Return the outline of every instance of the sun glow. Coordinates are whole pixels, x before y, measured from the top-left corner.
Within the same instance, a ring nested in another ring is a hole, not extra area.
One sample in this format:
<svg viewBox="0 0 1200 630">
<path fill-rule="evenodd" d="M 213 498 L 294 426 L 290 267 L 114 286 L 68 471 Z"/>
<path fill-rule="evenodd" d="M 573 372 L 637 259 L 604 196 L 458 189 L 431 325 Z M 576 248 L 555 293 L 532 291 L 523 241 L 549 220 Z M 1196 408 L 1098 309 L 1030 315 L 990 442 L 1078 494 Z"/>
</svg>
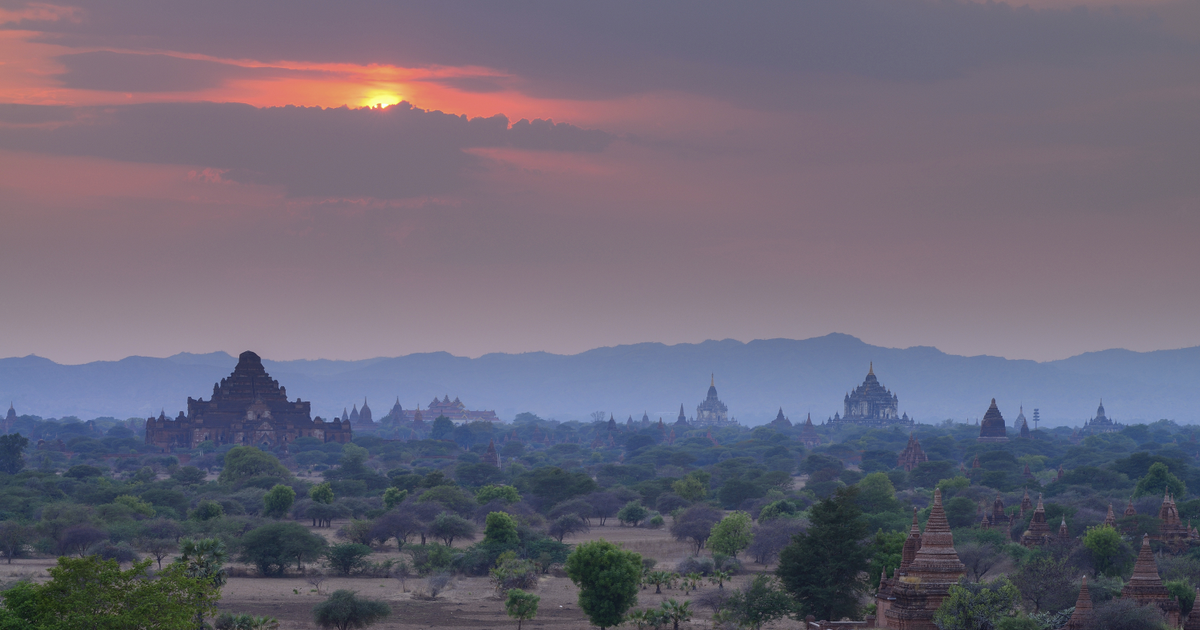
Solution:
<svg viewBox="0 0 1200 630">
<path fill-rule="evenodd" d="M 371 90 L 359 101 L 358 105 L 368 107 L 386 107 L 397 104 L 405 99 L 393 90 Z"/>
</svg>

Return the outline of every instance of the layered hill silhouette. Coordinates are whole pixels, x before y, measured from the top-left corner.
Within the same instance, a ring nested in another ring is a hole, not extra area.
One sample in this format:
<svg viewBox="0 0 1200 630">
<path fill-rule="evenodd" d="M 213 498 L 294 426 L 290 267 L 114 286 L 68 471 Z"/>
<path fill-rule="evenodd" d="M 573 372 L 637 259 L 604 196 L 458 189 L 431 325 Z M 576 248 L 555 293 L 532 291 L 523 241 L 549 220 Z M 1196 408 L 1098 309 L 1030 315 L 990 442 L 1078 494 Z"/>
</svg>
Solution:
<svg viewBox="0 0 1200 630">
<path fill-rule="evenodd" d="M 682 403 L 689 417 L 704 397 L 713 373 L 720 397 L 742 424 L 755 425 L 771 421 L 780 407 L 794 423 L 810 413 L 816 423 L 842 410 L 843 395 L 861 383 L 871 362 L 882 384 L 898 394 L 901 410 L 922 423 L 980 419 L 994 396 L 1010 427 L 1022 404 L 1030 420 L 1033 408 L 1040 408 L 1044 426 L 1076 425 L 1093 416 L 1102 397 L 1109 417 L 1124 423 L 1171 419 L 1184 425 L 1200 420 L 1196 383 L 1200 382 L 1200 347 L 1149 352 L 1107 350 L 1044 363 L 987 356 L 957 357 L 927 346 L 897 349 L 869 345 L 850 335 L 832 334 L 804 340 L 711 341 L 674 345 L 647 343 L 600 348 L 573 355 L 543 353 L 491 354 L 472 359 L 438 352 L 354 361 L 310 360 L 263 362 L 269 372 L 294 396 L 313 402 L 313 414 L 329 417 L 367 398 L 376 418 L 384 416 L 398 397 L 403 408 L 425 407 L 434 396 L 458 397 L 471 409 L 494 409 L 505 421 L 526 410 L 545 418 L 586 420 L 594 410 L 611 413 L 619 420 L 648 413 L 652 419 L 674 420 Z M 131 357 L 118 361 L 65 366 L 37 356 L 0 359 L 0 402 L 12 401 L 19 413 L 51 417 L 144 417 L 165 411 L 170 417 L 185 409 L 187 397 L 208 398 L 214 383 L 231 373 L 237 357 L 223 353 L 181 354 L 166 358 Z"/>
</svg>

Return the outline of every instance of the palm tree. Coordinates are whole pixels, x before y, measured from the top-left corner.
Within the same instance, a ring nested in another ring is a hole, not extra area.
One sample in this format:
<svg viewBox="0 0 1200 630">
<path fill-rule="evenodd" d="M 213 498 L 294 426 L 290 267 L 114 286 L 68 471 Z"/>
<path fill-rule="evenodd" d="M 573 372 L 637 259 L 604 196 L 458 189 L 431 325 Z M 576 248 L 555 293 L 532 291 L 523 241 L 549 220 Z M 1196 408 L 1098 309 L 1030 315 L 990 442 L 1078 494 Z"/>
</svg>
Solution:
<svg viewBox="0 0 1200 630">
<path fill-rule="evenodd" d="M 674 599 L 670 599 L 661 603 L 662 614 L 673 623 L 673 630 L 679 630 L 679 622 L 686 622 L 690 620 L 692 616 L 692 611 L 690 607 L 690 601 L 679 602 Z"/>
</svg>

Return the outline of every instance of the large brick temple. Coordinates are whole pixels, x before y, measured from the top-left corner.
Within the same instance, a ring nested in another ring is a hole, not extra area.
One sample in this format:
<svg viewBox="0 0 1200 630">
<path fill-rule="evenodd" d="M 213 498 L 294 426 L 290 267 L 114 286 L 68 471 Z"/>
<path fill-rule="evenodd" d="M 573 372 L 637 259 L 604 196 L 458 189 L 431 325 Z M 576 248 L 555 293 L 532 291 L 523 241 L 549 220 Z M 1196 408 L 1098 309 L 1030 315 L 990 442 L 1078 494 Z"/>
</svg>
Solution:
<svg viewBox="0 0 1200 630">
<path fill-rule="evenodd" d="M 182 411 L 176 419 L 168 419 L 164 414 L 146 421 L 145 442 L 167 451 L 177 448 L 191 449 L 208 440 L 216 444 L 253 445 L 267 450 L 279 448 L 301 437 L 313 437 L 325 442 L 349 443 L 351 439 L 351 422 L 335 419 L 327 423 L 319 417 L 311 418 L 310 403 L 297 399 L 293 402 L 288 401 L 285 388 L 268 375 L 258 354 L 248 351 L 242 353 L 232 374 L 214 386 L 211 400 L 188 398 L 186 416 Z"/>
</svg>

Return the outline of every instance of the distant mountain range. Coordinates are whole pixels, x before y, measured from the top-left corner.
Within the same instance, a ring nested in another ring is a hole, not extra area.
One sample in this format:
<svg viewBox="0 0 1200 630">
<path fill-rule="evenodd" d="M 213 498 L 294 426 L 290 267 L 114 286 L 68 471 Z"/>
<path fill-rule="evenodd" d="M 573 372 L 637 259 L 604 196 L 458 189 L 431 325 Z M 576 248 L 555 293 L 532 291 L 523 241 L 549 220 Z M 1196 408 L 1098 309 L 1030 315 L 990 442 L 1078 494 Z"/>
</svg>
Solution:
<svg viewBox="0 0 1200 630">
<path fill-rule="evenodd" d="M 354 361 L 306 360 L 276 362 L 264 357 L 265 368 L 293 395 L 312 402 L 314 414 L 329 417 L 367 398 L 377 419 L 387 413 L 398 396 L 403 407 L 426 406 L 434 396 L 460 397 L 469 409 L 494 409 L 505 421 L 526 410 L 546 418 L 587 420 L 594 410 L 610 413 L 623 422 L 628 416 L 675 419 L 682 403 L 689 418 L 706 395 L 711 373 L 731 416 L 750 426 L 771 421 L 780 407 L 794 423 L 810 412 L 816 423 L 842 410 L 843 395 L 862 382 L 872 361 L 880 382 L 898 395 L 901 411 L 924 423 L 981 418 L 994 396 L 1010 426 L 1022 403 L 1028 418 L 1040 407 L 1043 426 L 1076 425 L 1093 416 L 1102 397 L 1109 417 L 1124 423 L 1172 419 L 1184 425 L 1200 420 L 1200 347 L 1140 353 L 1114 349 L 1044 363 L 987 356 L 966 357 L 947 354 L 929 346 L 900 349 L 872 346 L 844 333 L 803 340 L 710 341 L 675 345 L 648 343 L 600 348 L 574 355 L 541 353 L 491 354 L 473 359 L 438 352 Z M 50 417 L 145 417 L 165 410 L 170 417 L 185 409 L 187 397 L 208 398 L 214 383 L 231 373 L 237 358 L 223 353 L 181 354 L 166 358 L 131 357 L 118 361 L 65 366 L 37 356 L 0 359 L 0 402 L 12 401 L 18 412 Z"/>
</svg>

